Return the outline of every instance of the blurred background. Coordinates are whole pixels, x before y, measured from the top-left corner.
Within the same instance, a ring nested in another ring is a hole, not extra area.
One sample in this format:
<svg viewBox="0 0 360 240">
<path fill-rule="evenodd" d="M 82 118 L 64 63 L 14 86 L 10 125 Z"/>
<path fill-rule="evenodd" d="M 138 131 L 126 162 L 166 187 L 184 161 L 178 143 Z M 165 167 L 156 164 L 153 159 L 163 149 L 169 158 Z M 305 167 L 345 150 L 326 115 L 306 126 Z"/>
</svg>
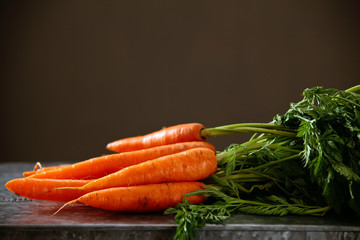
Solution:
<svg viewBox="0 0 360 240">
<path fill-rule="evenodd" d="M 193 122 L 199 122 L 208 127 L 244 122 L 269 122 L 277 114 L 283 114 L 288 108 L 290 102 L 299 101 L 304 88 L 316 86 L 344 89 L 360 83 L 360 1 L 142 1 L 5 1 L 0 2 L 0 103 L 1 109 L 0 162 L 41 162 L 46 165 L 55 161 L 74 162 L 109 153 L 105 148 L 107 143 L 121 138 L 145 134 L 175 124 Z M 244 135 L 209 138 L 219 151 L 231 143 L 244 141 Z"/>
</svg>

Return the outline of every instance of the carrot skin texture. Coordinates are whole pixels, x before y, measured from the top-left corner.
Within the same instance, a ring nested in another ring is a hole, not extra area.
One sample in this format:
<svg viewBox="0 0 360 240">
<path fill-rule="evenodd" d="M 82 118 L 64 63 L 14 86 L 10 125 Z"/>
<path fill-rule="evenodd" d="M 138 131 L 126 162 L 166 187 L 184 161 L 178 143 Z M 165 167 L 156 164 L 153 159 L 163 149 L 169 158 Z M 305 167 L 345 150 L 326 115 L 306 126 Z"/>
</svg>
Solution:
<svg viewBox="0 0 360 240">
<path fill-rule="evenodd" d="M 53 170 L 45 171 L 29 176 L 31 178 L 63 179 L 91 179 L 100 178 L 112 173 L 116 172 L 124 168 L 141 163 L 161 157 L 191 149 L 201 147 L 208 148 L 215 152 L 215 148 L 212 144 L 205 142 L 199 142 L 195 141 L 193 142 L 185 142 L 145 149 L 129 152 L 119 153 L 102 156 L 59 168 Z"/>
<path fill-rule="evenodd" d="M 206 141 L 201 135 L 201 130 L 205 128 L 202 124 L 198 123 L 189 123 L 187 124 L 181 124 L 161 129 L 161 130 L 150 133 L 146 135 L 126 138 L 115 141 L 107 144 L 106 148 L 111 151 L 118 152 L 125 152 L 154 147 L 157 146 L 166 145 L 180 142 L 199 141 Z"/>
<path fill-rule="evenodd" d="M 83 195 L 89 191 L 82 191 L 74 189 L 55 189 L 53 188 L 66 187 L 80 187 L 91 181 L 89 180 L 62 180 L 46 179 L 24 178 L 19 178 L 8 181 L 6 184 L 6 188 L 12 192 L 23 197 L 38 200 L 43 200 L 63 202 L 67 202 L 78 198 Z"/>
<path fill-rule="evenodd" d="M 133 212 L 146 212 L 163 211 L 170 207 L 174 207 L 176 204 L 181 203 L 185 193 L 186 194 L 200 189 L 205 184 L 198 182 L 179 182 L 175 183 L 152 184 L 136 186 L 112 188 L 95 191 L 84 195 L 77 199 L 76 201 L 90 206 L 107 210 Z M 190 202 L 195 203 L 202 203 L 206 198 L 200 194 L 185 198 Z"/>
<path fill-rule="evenodd" d="M 196 148 L 188 150 L 182 152 L 162 157 L 125 168 L 117 172 L 108 175 L 102 178 L 96 179 L 81 187 L 78 189 L 91 190 L 98 190 L 108 188 L 140 185 L 173 182 L 196 181 L 204 179 L 216 172 L 217 164 L 215 153 L 211 150 L 207 148 Z"/>
</svg>

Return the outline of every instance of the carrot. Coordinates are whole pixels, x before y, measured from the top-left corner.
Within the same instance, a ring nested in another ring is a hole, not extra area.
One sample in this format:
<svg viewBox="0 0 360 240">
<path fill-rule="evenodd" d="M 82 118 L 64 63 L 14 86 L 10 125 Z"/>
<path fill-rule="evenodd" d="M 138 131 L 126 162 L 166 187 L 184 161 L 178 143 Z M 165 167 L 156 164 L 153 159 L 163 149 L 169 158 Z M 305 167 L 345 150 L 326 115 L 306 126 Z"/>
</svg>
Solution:
<svg viewBox="0 0 360 240">
<path fill-rule="evenodd" d="M 163 145 L 171 144 L 180 142 L 197 141 L 203 141 L 206 139 L 201 136 L 201 130 L 205 128 L 202 124 L 198 123 L 189 123 L 187 124 L 182 124 L 169 127 L 163 129 L 146 135 L 121 139 L 107 144 L 106 148 L 111 151 L 118 152 L 124 152 L 131 151 Z"/>
<path fill-rule="evenodd" d="M 139 185 L 172 182 L 191 181 L 195 181 L 207 178 L 209 176 L 215 172 L 217 168 L 217 163 L 215 154 L 212 150 L 205 148 L 196 148 L 188 150 L 182 152 L 162 157 L 152 160 L 128 167 L 98 179 L 96 179 L 81 187 L 74 188 L 74 189 L 91 190 L 98 190 L 107 188 Z"/>
<path fill-rule="evenodd" d="M 179 182 L 175 183 L 171 183 L 153 184 L 136 186 L 112 188 L 100 190 L 88 193 L 78 198 L 63 205 L 54 215 L 57 213 L 67 205 L 73 203 L 82 203 L 90 206 L 107 210 L 133 212 L 140 212 L 163 211 L 170 207 L 173 207 L 177 204 L 182 202 L 184 195 L 195 191 L 201 189 L 204 184 L 199 182 Z M 201 195 L 196 195 L 189 197 L 185 197 L 189 202 L 196 203 L 200 203 L 204 201 L 205 197 Z"/>
<path fill-rule="evenodd" d="M 44 200 L 64 202 L 70 201 L 75 199 L 88 192 L 81 191 L 74 189 L 55 189 L 53 188 L 68 187 L 77 187 L 82 186 L 91 181 L 89 180 L 62 180 L 46 179 L 24 178 L 19 178 L 8 181 L 6 184 L 6 188 L 12 192 L 23 197 L 39 200 Z"/>
<path fill-rule="evenodd" d="M 28 177 L 35 174 L 42 172 L 56 169 L 62 167 L 60 166 L 50 166 L 48 167 L 43 167 L 36 170 L 28 171 L 23 172 L 23 176 L 26 177 Z"/>
<path fill-rule="evenodd" d="M 23 172 L 23 176 L 26 177 L 30 176 L 34 174 L 48 170 L 51 170 L 57 168 L 54 166 L 50 167 L 48 167 L 44 168 L 46 167 L 37 170 L 27 171 Z"/>
<path fill-rule="evenodd" d="M 162 146 L 130 152 L 120 153 L 103 156 L 76 163 L 75 164 L 62 167 L 52 170 L 41 172 L 29 177 L 31 178 L 65 179 L 92 179 L 99 178 L 118 171 L 124 168 L 164 156 L 176 153 L 190 149 L 200 147 L 208 148 L 215 152 L 214 146 L 206 142 L 189 142 L 179 143 Z"/>
</svg>

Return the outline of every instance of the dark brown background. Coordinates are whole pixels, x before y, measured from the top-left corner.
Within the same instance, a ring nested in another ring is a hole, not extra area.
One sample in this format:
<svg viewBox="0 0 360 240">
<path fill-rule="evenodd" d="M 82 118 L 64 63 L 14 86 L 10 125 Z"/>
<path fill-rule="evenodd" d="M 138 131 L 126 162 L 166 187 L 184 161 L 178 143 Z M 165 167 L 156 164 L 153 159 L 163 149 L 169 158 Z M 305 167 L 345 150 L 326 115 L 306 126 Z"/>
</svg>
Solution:
<svg viewBox="0 0 360 240">
<path fill-rule="evenodd" d="M 120 138 L 144 134 L 165 126 L 189 122 L 200 122 L 209 127 L 242 122 L 270 122 L 275 114 L 284 112 L 292 101 L 298 101 L 304 88 L 318 85 L 344 89 L 360 83 L 360 4 L 355 1 L 189 1 L 34 1 L 2 1 L 0 13 L 1 99 L 1 135 L 0 161 L 26 161 L 47 163 L 53 161 L 75 162 L 107 153 L 105 146 L 108 142 Z M 242 141 L 242 136 L 210 138 L 219 150 L 231 143 Z"/>
</svg>

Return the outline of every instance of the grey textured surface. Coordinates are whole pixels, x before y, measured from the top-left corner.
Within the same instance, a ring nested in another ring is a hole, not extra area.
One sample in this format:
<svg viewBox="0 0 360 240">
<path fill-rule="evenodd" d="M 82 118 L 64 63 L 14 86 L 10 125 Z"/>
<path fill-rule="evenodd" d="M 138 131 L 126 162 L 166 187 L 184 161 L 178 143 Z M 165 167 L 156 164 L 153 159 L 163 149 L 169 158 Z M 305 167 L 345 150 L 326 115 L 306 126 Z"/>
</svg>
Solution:
<svg viewBox="0 0 360 240">
<path fill-rule="evenodd" d="M 31 200 L 17 196 L 8 191 L 4 185 L 8 180 L 19 177 L 23 171 L 32 169 L 33 165 L 26 163 L 5 163 L 0 165 L 1 182 L 0 195 L 0 239 L 154 239 L 158 240 L 165 239 L 172 239 L 176 228 L 173 216 L 165 216 L 160 213 L 142 214 L 134 214 L 105 211 L 77 204 L 70 207 L 65 208 L 55 216 L 51 216 L 63 203 Z M 299 239 L 317 240 L 326 239 L 342 239 L 351 240 L 360 239 L 360 218 L 330 217 L 303 217 L 297 216 L 275 217 L 269 217 L 246 215 L 236 215 L 222 225 L 209 224 L 204 228 L 198 230 L 196 239 L 270 239 L 274 240 Z"/>
</svg>

